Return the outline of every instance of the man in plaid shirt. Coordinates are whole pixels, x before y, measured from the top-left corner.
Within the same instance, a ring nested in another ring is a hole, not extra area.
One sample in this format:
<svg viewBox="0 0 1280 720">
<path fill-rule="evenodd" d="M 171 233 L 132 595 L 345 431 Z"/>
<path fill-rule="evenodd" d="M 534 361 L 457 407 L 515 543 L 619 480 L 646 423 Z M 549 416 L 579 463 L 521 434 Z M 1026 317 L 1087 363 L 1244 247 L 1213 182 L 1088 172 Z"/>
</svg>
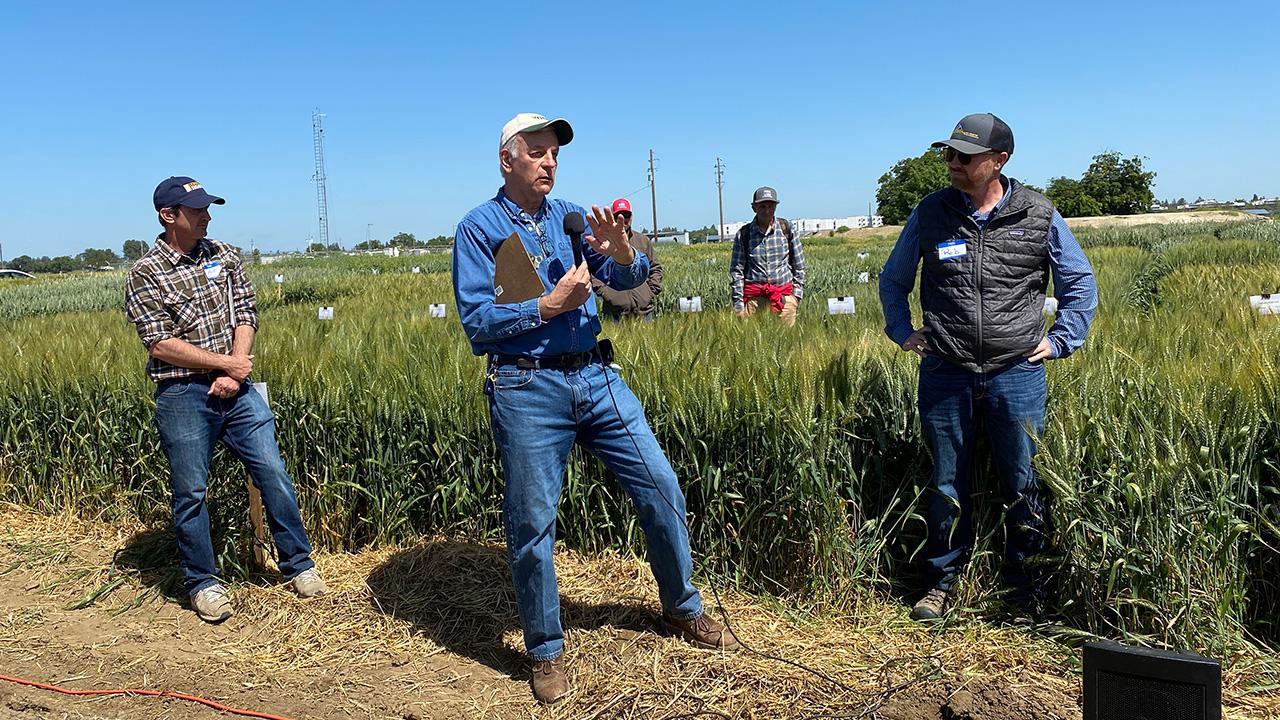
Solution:
<svg viewBox="0 0 1280 720">
<path fill-rule="evenodd" d="M 802 296 L 805 279 L 804 257 L 801 245 L 795 238 L 787 220 L 774 217 L 778 203 L 775 189 L 761 186 L 753 195 L 752 208 L 755 213 L 754 221 L 741 228 L 735 237 L 730 267 L 731 297 L 735 313 L 742 318 L 767 308 L 778 314 L 789 327 L 795 325 L 798 303 Z"/>
<path fill-rule="evenodd" d="M 155 383 L 156 422 L 170 466 L 173 518 L 186 590 L 200 619 L 220 623 L 233 613 L 225 586 L 219 581 L 205 500 L 209 463 L 215 442 L 222 440 L 247 467 L 261 495 L 278 553 L 278 567 L 300 597 L 310 598 L 328 591 L 315 569 L 293 486 L 276 443 L 274 417 L 262 396 L 252 390 L 248 377 L 253 368 L 251 351 L 257 326 L 254 292 L 236 248 L 205 237 L 210 217 L 208 206 L 226 202 L 209 194 L 190 177 L 170 177 L 157 186 L 152 200 L 164 230 L 153 248 L 130 269 L 125 290 L 125 310 L 149 353 L 147 372 Z"/>
</svg>

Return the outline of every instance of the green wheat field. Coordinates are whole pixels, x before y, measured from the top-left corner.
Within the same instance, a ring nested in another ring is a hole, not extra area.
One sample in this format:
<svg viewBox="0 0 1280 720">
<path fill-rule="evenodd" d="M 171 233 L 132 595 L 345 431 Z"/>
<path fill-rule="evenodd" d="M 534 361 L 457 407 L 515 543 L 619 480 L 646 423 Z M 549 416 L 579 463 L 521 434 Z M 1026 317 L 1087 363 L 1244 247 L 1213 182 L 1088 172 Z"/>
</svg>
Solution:
<svg viewBox="0 0 1280 720">
<path fill-rule="evenodd" d="M 1056 495 L 1052 516 L 1061 615 L 1072 632 L 1195 649 L 1221 658 L 1247 649 L 1280 650 L 1280 317 L 1258 316 L 1247 296 L 1280 290 L 1280 223 L 1086 229 L 1078 233 L 1100 281 L 1100 307 L 1089 341 L 1073 358 L 1051 363 L 1048 427 L 1037 466 Z M 728 246 L 661 247 L 667 280 L 657 323 L 605 327 L 618 349 L 622 374 L 644 404 L 687 494 L 700 571 L 750 590 L 837 609 L 911 588 L 911 561 L 923 540 L 923 489 L 929 468 L 916 417 L 916 362 L 884 337 L 875 282 L 895 237 L 808 238 L 809 285 L 795 329 L 766 318 L 737 319 L 728 311 Z M 472 356 L 453 307 L 447 254 L 412 258 L 317 258 L 251 268 L 261 316 L 255 376 L 269 384 L 281 445 L 315 544 L 330 550 L 365 548 L 434 532 L 499 539 L 502 483 L 482 392 L 482 361 Z M 44 511 L 168 522 L 167 466 L 153 424 L 152 385 L 144 374 L 145 353 L 121 309 L 123 272 L 3 282 L 0 292 L 0 499 Z M 610 548 L 643 553 L 641 533 L 625 496 L 596 460 L 575 449 L 566 478 L 559 525 L 562 542 L 588 553 Z M 224 564 L 242 571 L 249 543 L 241 466 L 219 450 L 209 492 Z M 981 607 L 997 589 L 1001 509 L 995 484 L 979 479 L 979 550 L 962 584 L 968 604 Z M 828 296 L 853 296 L 858 308 L 854 316 L 827 316 Z M 701 295 L 706 311 L 682 315 L 677 298 Z M 448 318 L 431 318 L 428 304 L 447 303 Z M 335 306 L 333 321 L 316 320 L 320 305 Z"/>
</svg>

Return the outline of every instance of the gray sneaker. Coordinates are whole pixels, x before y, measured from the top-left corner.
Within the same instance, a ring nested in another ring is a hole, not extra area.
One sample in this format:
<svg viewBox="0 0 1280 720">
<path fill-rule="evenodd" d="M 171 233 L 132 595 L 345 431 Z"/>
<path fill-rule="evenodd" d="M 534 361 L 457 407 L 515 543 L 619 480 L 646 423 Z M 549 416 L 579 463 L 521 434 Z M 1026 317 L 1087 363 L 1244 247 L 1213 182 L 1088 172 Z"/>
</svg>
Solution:
<svg viewBox="0 0 1280 720">
<path fill-rule="evenodd" d="M 951 592 L 936 587 L 932 589 L 913 606 L 910 615 L 911 619 L 919 621 L 926 620 L 937 620 L 942 618 L 947 609 Z"/>
<path fill-rule="evenodd" d="M 328 589 L 324 582 L 313 567 L 304 571 L 299 574 L 292 579 L 291 583 L 298 596 L 303 599 L 310 599 L 327 593 Z"/>
<path fill-rule="evenodd" d="M 215 584 L 204 588 L 191 596 L 190 601 L 193 608 L 200 619 L 210 623 L 219 623 L 233 616 L 233 609 L 227 594 L 227 590 L 222 584 Z"/>
</svg>

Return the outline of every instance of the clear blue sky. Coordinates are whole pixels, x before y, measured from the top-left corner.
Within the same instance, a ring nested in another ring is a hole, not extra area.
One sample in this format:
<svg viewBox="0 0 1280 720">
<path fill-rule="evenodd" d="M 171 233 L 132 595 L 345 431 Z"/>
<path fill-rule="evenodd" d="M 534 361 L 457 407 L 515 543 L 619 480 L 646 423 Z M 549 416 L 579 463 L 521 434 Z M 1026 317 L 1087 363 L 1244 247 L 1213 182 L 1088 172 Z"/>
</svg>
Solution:
<svg viewBox="0 0 1280 720">
<path fill-rule="evenodd" d="M 365 238 L 367 222 L 380 240 L 402 230 L 424 238 L 452 231 L 455 221 L 500 185 L 496 156 L 500 126 L 519 110 L 566 116 L 578 135 L 562 153 L 556 195 L 584 204 L 603 203 L 628 192 L 648 226 L 647 153 L 657 153 L 658 223 L 694 228 L 717 222 L 714 158 L 724 158 L 726 220 L 747 220 L 750 192 L 761 183 L 777 187 L 785 217 L 827 217 L 866 213 L 880 175 L 902 157 L 918 154 L 968 112 L 993 111 L 1012 125 L 1018 146 L 1007 173 L 1039 185 L 1057 175 L 1078 177 L 1095 154 L 1109 150 L 1148 157 L 1158 197 L 1280 194 L 1280 50 L 1280 10 L 1274 1 L 1225 4 L 1091 2 L 1046 4 L 701 2 L 655 0 L 643 3 L 6 3 L 0 22 L 0 238 L 5 256 L 73 254 L 89 246 L 119 249 L 126 238 L 152 239 L 158 229 L 149 199 L 156 182 L 171 174 L 192 175 L 229 202 L 215 211 L 210 235 L 247 247 L 299 250 L 317 229 L 310 114 L 318 106 L 325 117 L 331 237 L 349 247 Z"/>
</svg>

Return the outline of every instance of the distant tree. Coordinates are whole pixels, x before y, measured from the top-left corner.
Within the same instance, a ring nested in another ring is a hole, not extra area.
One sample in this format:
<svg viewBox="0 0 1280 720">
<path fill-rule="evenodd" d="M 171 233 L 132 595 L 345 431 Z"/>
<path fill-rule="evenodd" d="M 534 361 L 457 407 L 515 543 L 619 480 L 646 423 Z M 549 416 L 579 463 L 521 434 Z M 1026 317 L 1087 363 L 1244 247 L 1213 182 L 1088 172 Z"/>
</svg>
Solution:
<svg viewBox="0 0 1280 720">
<path fill-rule="evenodd" d="M 382 249 L 384 246 L 381 241 L 375 239 L 365 241 L 355 245 L 353 249 L 356 251 L 375 250 Z"/>
<path fill-rule="evenodd" d="M 1096 155 L 1079 182 L 1084 193 L 1097 202 L 1101 209 L 1101 214 L 1116 215 L 1126 215 L 1146 212 L 1152 204 L 1154 197 L 1151 187 L 1157 173 L 1143 170 L 1142 158 L 1136 156 L 1125 160 L 1118 151 Z"/>
<path fill-rule="evenodd" d="M 324 252 L 326 249 L 325 245 L 319 242 L 313 242 L 307 246 L 305 252 L 310 253 L 317 253 Z"/>
<path fill-rule="evenodd" d="M 453 242 L 453 237 L 441 234 L 443 235 L 438 235 L 432 238 L 427 241 L 427 246 L 450 246 Z"/>
<path fill-rule="evenodd" d="M 1031 183 L 1022 183 L 1025 188 L 1029 189 L 1041 194 L 1045 194 L 1045 189 Z"/>
<path fill-rule="evenodd" d="M 412 233 L 401 232 L 394 235 L 387 245 L 390 247 L 416 247 L 421 245 Z"/>
<path fill-rule="evenodd" d="M 105 267 L 114 267 L 120 265 L 123 261 L 113 250 L 107 249 L 102 249 L 88 248 L 78 255 L 76 259 L 80 265 L 87 268 L 96 270 Z M 56 270 L 60 272 L 65 270 Z"/>
<path fill-rule="evenodd" d="M 698 243 L 705 242 L 710 235 L 718 235 L 718 228 L 714 225 L 710 225 L 691 231 L 689 233 L 691 243 Z"/>
<path fill-rule="evenodd" d="M 145 254 L 148 248 L 145 242 L 135 239 L 130 239 L 125 241 L 122 249 L 124 260 L 130 263 L 136 262 Z"/>
<path fill-rule="evenodd" d="M 1054 205 L 1060 214 L 1066 217 L 1079 217 L 1094 216 L 1103 214 L 1101 205 L 1086 193 L 1080 181 L 1064 177 L 1051 178 L 1044 194 Z"/>
<path fill-rule="evenodd" d="M 18 270 L 24 272 L 31 273 L 35 272 L 35 260 L 29 256 L 25 255 L 21 255 L 10 260 L 7 264 L 10 269 Z"/>
<path fill-rule="evenodd" d="M 879 215 L 883 216 L 885 223 L 895 225 L 904 223 L 912 210 L 926 195 L 948 186 L 950 182 L 946 167 L 939 150 L 931 149 L 917 157 L 906 158 L 898 162 L 886 173 L 879 178 L 879 187 L 876 194 Z"/>
<path fill-rule="evenodd" d="M 1258 202 L 1259 198 L 1259 197 L 1256 193 L 1254 195 L 1253 193 L 1251 200 L 1249 202 L 1254 203 Z"/>
<path fill-rule="evenodd" d="M 257 248 L 253 248 L 251 255 L 251 264 L 256 265 L 261 265 L 261 252 Z"/>
<path fill-rule="evenodd" d="M 334 242 L 326 246 L 325 249 L 331 252 L 341 252 L 341 248 L 338 243 Z"/>
</svg>

